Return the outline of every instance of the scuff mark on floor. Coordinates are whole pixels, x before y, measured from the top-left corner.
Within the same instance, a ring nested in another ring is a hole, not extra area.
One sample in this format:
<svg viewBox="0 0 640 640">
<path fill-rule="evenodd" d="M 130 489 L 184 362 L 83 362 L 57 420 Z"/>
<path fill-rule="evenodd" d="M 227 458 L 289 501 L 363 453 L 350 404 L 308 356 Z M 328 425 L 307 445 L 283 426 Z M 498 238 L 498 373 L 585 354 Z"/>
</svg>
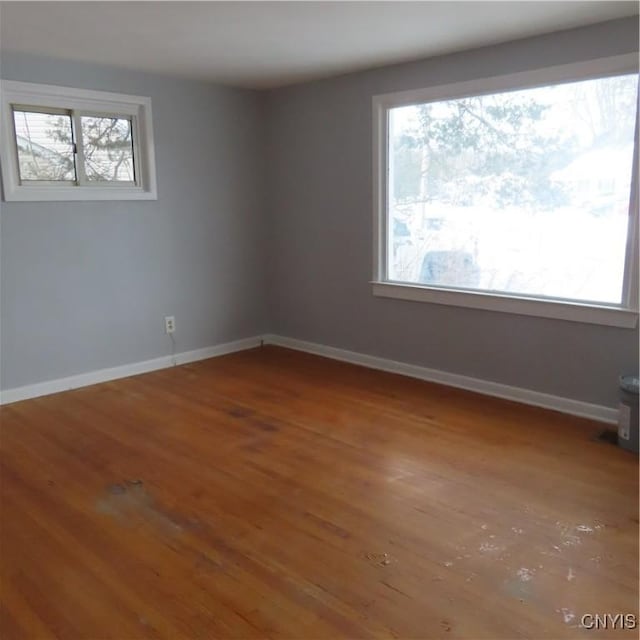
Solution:
<svg viewBox="0 0 640 640">
<path fill-rule="evenodd" d="M 523 582 L 528 582 L 532 580 L 536 570 L 523 567 L 517 571 L 518 578 Z"/>
<path fill-rule="evenodd" d="M 385 581 L 380 581 L 382 585 L 402 595 L 407 598 L 411 599 L 411 596 L 410 596 L 406 593 L 400 589 Z"/>
<path fill-rule="evenodd" d="M 573 533 L 574 529 L 579 531 L 583 531 L 579 527 L 575 527 L 575 528 L 568 524 L 557 520 L 556 525 L 560 531 L 560 534 L 562 538 L 562 545 L 566 547 L 575 546 L 581 544 L 581 538 Z M 587 526 L 585 525 L 578 525 L 581 526 Z"/>
<path fill-rule="evenodd" d="M 365 558 L 371 562 L 379 566 L 385 566 L 390 565 L 391 561 L 387 553 L 366 553 Z"/>
<path fill-rule="evenodd" d="M 566 608 L 560 608 L 562 609 L 557 609 L 556 612 L 560 613 L 563 617 L 563 621 L 566 625 L 567 624 L 573 620 L 575 619 L 575 615 L 570 609 Z"/>
<path fill-rule="evenodd" d="M 581 525 L 576 526 L 576 530 L 582 532 L 591 533 L 595 530 L 593 528 L 589 526 L 584 524 L 579 524 Z"/>
<path fill-rule="evenodd" d="M 156 503 L 153 497 L 147 490 L 142 480 L 134 479 L 109 485 L 106 489 L 105 494 L 98 499 L 95 504 L 96 511 L 112 518 L 124 524 L 130 524 L 140 519 L 167 534 L 175 535 L 183 531 L 184 527 L 197 524 L 197 519 L 184 519 L 169 512 Z"/>
<path fill-rule="evenodd" d="M 522 581 L 518 575 L 517 579 L 507 579 L 504 584 L 504 589 L 510 596 L 518 599 L 522 603 L 526 602 L 530 599 L 533 582 L 529 581 Z"/>
</svg>

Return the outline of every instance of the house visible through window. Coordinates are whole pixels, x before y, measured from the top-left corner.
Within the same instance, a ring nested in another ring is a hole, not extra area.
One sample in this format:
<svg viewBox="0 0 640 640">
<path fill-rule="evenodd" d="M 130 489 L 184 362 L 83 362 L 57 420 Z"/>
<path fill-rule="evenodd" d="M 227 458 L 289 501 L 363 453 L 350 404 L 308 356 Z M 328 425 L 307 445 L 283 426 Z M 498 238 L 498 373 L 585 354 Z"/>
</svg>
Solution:
<svg viewBox="0 0 640 640">
<path fill-rule="evenodd" d="M 380 242 L 376 281 L 422 288 L 602 306 L 631 307 L 630 278 L 633 274 L 633 206 L 630 219 L 638 92 L 638 73 L 623 73 L 509 91 L 471 93 L 446 99 L 420 101 L 411 96 L 408 104 L 394 104 L 393 96 L 379 106 L 384 138 L 379 147 L 386 155 L 380 166 L 385 169 L 380 198 Z"/>
</svg>

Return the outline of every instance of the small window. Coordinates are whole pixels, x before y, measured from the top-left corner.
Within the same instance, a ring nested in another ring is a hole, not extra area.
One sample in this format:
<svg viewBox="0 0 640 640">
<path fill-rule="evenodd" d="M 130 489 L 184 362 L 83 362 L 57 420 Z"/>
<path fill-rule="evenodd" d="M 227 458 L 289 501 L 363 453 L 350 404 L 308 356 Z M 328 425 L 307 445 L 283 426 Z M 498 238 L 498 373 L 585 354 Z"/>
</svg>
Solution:
<svg viewBox="0 0 640 640">
<path fill-rule="evenodd" d="M 3 81 L 3 135 L 6 142 L 2 148 L 2 164 L 5 200 L 87 200 L 110 199 L 147 199 L 156 198 L 150 103 L 149 99 L 125 95 Z"/>
<path fill-rule="evenodd" d="M 595 318 L 603 315 L 583 313 L 577 307 L 627 311 L 635 309 L 634 228 L 638 219 L 633 194 L 638 85 L 638 73 L 609 72 L 588 77 L 515 88 L 523 76 L 483 87 L 481 82 L 412 94 L 407 102 L 402 95 L 379 98 L 376 116 L 384 131 L 378 149 L 385 154 L 378 166 L 384 171 L 377 199 L 378 247 L 375 293 L 402 297 L 402 286 L 412 299 L 500 310 L 525 310 L 533 315 L 559 314 Z M 558 305 L 573 306 L 574 315 L 560 312 Z"/>
</svg>

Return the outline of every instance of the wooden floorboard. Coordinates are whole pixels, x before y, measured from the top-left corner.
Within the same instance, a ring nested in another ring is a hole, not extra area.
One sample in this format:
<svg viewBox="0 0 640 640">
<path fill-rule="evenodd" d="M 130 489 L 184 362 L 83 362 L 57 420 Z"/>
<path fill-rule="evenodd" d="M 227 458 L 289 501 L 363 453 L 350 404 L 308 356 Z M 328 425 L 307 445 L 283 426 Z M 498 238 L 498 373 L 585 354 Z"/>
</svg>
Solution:
<svg viewBox="0 0 640 640">
<path fill-rule="evenodd" d="M 637 638 L 637 630 L 590 630 L 579 625 L 583 614 L 638 613 L 638 462 L 635 456 L 596 439 L 602 424 L 274 347 L 258 349 L 0 407 L 1 531 L 0 637 L 4 639 L 271 638 Z"/>
</svg>

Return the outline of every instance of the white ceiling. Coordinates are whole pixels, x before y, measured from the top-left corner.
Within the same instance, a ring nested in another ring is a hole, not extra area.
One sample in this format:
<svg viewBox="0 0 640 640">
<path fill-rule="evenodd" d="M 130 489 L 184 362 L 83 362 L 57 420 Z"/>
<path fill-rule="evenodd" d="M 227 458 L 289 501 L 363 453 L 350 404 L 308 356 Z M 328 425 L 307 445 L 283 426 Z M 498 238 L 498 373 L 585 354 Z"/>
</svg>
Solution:
<svg viewBox="0 0 640 640">
<path fill-rule="evenodd" d="M 473 2 L 18 2 L 0 3 L 0 44 L 2 51 L 18 51 L 65 59 L 86 61 L 219 82 L 242 87 L 267 88 L 461 50 L 637 14 L 639 2 L 597 1 Z"/>
</svg>

